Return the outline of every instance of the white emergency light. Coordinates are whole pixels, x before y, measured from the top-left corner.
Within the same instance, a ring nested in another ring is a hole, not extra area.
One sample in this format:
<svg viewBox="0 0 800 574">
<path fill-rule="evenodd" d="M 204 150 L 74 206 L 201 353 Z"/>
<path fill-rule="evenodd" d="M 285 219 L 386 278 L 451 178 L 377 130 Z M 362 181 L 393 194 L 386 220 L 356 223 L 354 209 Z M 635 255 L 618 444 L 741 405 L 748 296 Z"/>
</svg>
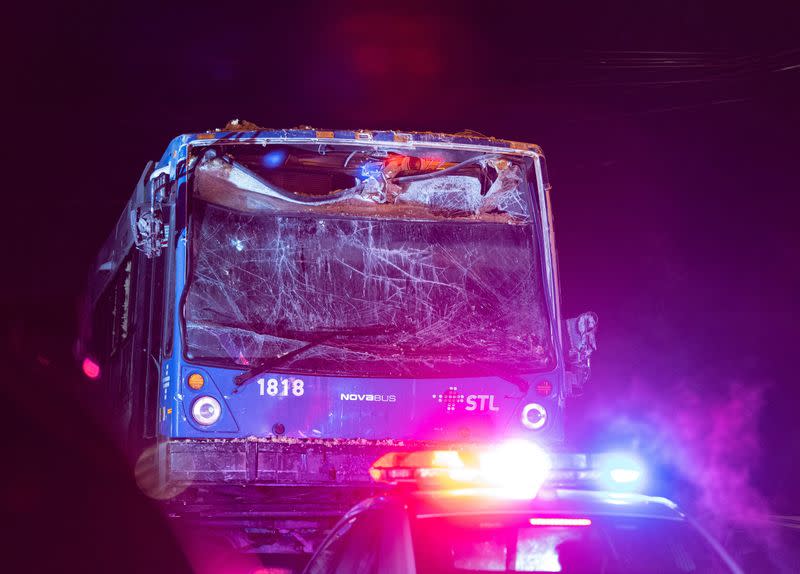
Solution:
<svg viewBox="0 0 800 574">
<path fill-rule="evenodd" d="M 401 452 L 388 453 L 376 461 L 370 469 L 370 474 L 375 481 L 393 484 L 412 483 L 422 490 L 446 490 L 454 494 L 479 492 L 504 498 L 523 499 L 534 498 L 547 477 L 551 467 L 550 458 L 542 448 L 535 444 L 520 440 L 514 440 L 480 450 L 475 449 Z"/>
</svg>

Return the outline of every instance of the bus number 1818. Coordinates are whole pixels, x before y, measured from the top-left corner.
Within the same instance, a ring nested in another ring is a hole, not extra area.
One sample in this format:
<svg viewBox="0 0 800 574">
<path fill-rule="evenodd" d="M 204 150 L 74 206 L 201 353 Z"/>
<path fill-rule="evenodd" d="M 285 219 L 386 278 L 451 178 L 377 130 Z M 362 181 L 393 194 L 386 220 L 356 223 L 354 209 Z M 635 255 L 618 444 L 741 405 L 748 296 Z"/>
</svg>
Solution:
<svg viewBox="0 0 800 574">
<path fill-rule="evenodd" d="M 289 379 L 284 378 L 279 381 L 275 378 L 266 379 L 260 378 L 258 382 L 260 392 L 260 396 L 280 396 L 285 397 L 290 395 L 297 397 L 304 395 L 304 381 L 300 379 L 294 378 Z"/>
</svg>

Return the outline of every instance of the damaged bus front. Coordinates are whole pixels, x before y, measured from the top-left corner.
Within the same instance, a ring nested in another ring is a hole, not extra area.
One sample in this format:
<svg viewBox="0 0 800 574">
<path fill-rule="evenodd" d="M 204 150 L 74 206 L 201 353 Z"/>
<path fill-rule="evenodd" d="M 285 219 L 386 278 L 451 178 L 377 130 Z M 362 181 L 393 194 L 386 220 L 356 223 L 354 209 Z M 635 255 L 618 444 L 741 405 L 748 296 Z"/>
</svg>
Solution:
<svg viewBox="0 0 800 574">
<path fill-rule="evenodd" d="M 595 321 L 591 314 L 571 323 L 574 347 L 561 343 L 569 336 L 559 323 L 558 290 L 543 156 L 536 146 L 469 137 L 388 132 L 323 132 L 305 130 L 217 132 L 177 138 L 150 176 L 145 203 L 129 207 L 134 219 L 133 234 L 142 259 L 163 261 L 163 277 L 150 283 L 163 289 L 164 330 L 158 341 L 159 379 L 140 383 L 157 386 L 157 463 L 163 479 L 196 482 L 308 483 L 366 479 L 367 465 L 387 442 L 444 444 L 494 441 L 514 436 L 552 443 L 562 440 L 564 398 L 585 378 Z M 568 372 L 570 357 L 577 367 Z"/>
</svg>

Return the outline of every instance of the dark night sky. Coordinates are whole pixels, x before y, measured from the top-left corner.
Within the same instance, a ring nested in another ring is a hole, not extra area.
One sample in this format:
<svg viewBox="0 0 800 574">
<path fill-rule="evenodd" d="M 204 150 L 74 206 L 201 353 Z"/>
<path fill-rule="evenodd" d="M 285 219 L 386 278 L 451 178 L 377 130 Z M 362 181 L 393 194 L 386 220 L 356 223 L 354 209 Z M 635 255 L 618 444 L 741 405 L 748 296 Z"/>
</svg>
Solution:
<svg viewBox="0 0 800 574">
<path fill-rule="evenodd" d="M 595 378 L 585 398 L 570 404 L 574 436 L 586 438 L 594 421 L 629 415 L 647 403 L 645 418 L 692 427 L 672 432 L 667 440 L 742 441 L 755 486 L 777 511 L 800 515 L 797 351 L 800 281 L 799 175 L 800 91 L 800 8 L 776 4 L 716 5 L 681 0 L 656 7 L 646 2 L 558 6 L 532 2 L 264 3 L 260 12 L 239 11 L 231 4 L 166 3 L 152 7 L 131 3 L 25 4 L 11 12 L 12 34 L 4 39 L 7 146 L 5 200 L 2 346 L 16 375 L 3 383 L 16 411 L 13 429 L 34 442 L 62 434 L 61 445 L 94 443 L 80 422 L 60 411 L 79 382 L 70 354 L 78 296 L 89 262 L 112 226 L 147 160 L 157 158 L 175 134 L 221 127 L 231 118 L 243 118 L 265 126 L 354 127 L 453 132 L 468 128 L 498 137 L 537 142 L 546 152 L 553 187 L 563 294 L 567 315 L 592 308 L 601 317 L 600 350 L 595 360 Z M 45 481 L 29 478 L 48 466 L 25 452 L 2 497 L 26 483 L 32 500 Z M 692 425 L 692 417 L 706 419 L 713 404 L 714 426 Z M 75 446 L 85 459 L 95 452 Z M 712 448 L 717 457 L 731 452 Z"/>
</svg>

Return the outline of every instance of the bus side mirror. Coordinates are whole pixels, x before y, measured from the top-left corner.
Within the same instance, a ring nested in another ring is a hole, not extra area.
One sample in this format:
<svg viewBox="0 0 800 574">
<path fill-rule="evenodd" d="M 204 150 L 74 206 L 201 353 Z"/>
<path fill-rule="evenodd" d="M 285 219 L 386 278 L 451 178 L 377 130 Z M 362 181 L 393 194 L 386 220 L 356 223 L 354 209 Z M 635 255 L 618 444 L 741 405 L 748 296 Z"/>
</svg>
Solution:
<svg viewBox="0 0 800 574">
<path fill-rule="evenodd" d="M 155 208 L 150 204 L 141 204 L 134 207 L 130 213 L 130 222 L 135 246 L 139 251 L 143 252 L 149 260 L 160 255 L 167 239 L 165 227 L 161 208 Z"/>
<path fill-rule="evenodd" d="M 591 357 L 596 349 L 596 331 L 599 317 L 593 312 L 585 312 L 578 316 L 564 321 L 564 329 L 568 345 L 567 358 L 568 366 L 566 380 L 566 396 L 580 396 L 583 392 L 583 388 L 590 378 L 591 368 Z"/>
<path fill-rule="evenodd" d="M 130 213 L 130 227 L 135 247 L 149 259 L 159 256 L 168 239 L 168 226 L 165 222 L 162 206 L 167 194 L 170 179 L 168 174 L 164 172 L 151 176 L 154 166 L 154 162 L 148 162 L 136 187 L 133 200 L 129 203 Z"/>
</svg>

